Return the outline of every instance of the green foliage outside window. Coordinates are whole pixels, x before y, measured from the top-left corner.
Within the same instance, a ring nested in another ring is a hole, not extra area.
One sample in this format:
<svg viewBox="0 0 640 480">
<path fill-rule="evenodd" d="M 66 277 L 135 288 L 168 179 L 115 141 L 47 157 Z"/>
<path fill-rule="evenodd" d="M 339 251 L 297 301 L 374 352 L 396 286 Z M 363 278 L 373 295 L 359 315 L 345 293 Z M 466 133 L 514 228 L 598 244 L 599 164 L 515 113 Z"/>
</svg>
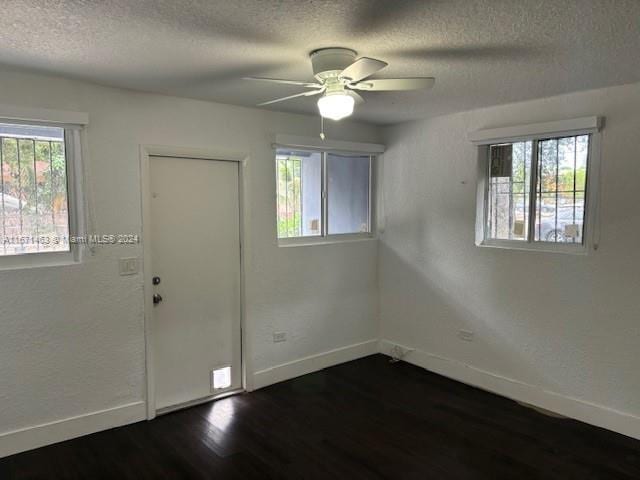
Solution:
<svg viewBox="0 0 640 480">
<path fill-rule="evenodd" d="M 302 219 L 301 210 L 302 206 L 301 191 L 301 158 L 293 156 L 282 157 L 276 160 L 278 196 L 277 199 L 277 219 L 278 237 L 282 238 L 300 236 L 302 232 Z"/>
</svg>

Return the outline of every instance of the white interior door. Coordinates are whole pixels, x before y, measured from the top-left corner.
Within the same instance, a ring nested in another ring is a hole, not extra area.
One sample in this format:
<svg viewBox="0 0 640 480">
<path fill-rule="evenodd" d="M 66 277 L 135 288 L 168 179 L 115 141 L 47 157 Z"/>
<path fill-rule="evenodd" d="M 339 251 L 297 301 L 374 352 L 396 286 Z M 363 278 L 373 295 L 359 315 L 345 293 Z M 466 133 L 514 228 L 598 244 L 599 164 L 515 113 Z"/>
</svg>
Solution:
<svg viewBox="0 0 640 480">
<path fill-rule="evenodd" d="M 238 162 L 150 156 L 151 202 L 151 254 L 152 272 L 146 272 L 154 277 L 153 338 L 154 347 L 155 405 L 158 410 L 241 388 L 240 254 Z M 230 367 L 230 379 L 225 379 L 226 367 Z M 216 370 L 216 386 L 212 379 Z"/>
</svg>

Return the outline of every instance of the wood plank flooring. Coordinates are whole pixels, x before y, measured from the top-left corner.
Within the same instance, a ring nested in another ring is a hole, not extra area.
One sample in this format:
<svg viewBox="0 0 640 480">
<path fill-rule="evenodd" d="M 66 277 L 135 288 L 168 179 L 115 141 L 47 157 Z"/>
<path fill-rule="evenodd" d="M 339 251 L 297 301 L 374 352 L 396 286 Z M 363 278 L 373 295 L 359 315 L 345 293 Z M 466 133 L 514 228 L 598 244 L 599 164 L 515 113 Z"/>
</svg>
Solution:
<svg viewBox="0 0 640 480">
<path fill-rule="evenodd" d="M 371 479 L 640 479 L 640 441 L 575 421 L 548 417 L 501 397 L 462 384 L 405 363 L 390 364 L 386 356 L 374 355 L 256 391 L 162 416 L 150 422 L 142 422 L 53 445 L 0 460 L 0 479 L 7 479 Z"/>
</svg>

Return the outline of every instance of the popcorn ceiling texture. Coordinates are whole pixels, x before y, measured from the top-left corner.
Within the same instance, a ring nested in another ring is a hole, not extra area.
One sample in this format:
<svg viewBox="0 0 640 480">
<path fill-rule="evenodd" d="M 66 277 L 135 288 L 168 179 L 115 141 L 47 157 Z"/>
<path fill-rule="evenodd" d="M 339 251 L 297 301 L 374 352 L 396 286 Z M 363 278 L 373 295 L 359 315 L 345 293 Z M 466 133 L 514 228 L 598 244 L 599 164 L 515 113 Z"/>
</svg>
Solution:
<svg viewBox="0 0 640 480">
<path fill-rule="evenodd" d="M 384 124 L 587 89 L 640 81 L 639 36 L 640 1 L 634 0 L 548 0 L 523 1 L 503 0 L 349 0 L 245 0 L 223 1 L 197 0 L 58 0 L 4 0 L 0 17 L 0 64 L 71 76 L 110 85 L 248 106 L 297 92 L 298 88 L 239 81 L 246 74 L 310 80 L 312 76 L 308 53 L 320 47 L 341 46 L 356 49 L 360 55 L 379 58 L 391 64 L 379 76 L 436 76 L 436 88 L 427 92 L 363 94 L 368 102 L 358 107 L 354 118 Z M 274 110 L 317 113 L 313 98 L 302 98 L 269 107 Z"/>
<path fill-rule="evenodd" d="M 245 245 L 247 345 L 251 371 L 260 370 L 329 350 L 377 338 L 376 242 L 371 241 L 307 247 L 278 248 L 276 242 L 274 162 L 272 146 L 276 133 L 312 136 L 318 135 L 318 119 L 95 86 L 84 83 L 28 74 L 0 74 L 0 103 L 89 112 L 87 165 L 89 172 L 88 194 L 93 200 L 97 233 L 141 233 L 139 144 L 167 145 L 247 152 L 247 227 Z M 118 257 L 142 256 L 142 245 L 111 245 L 97 248 L 97 252 L 79 265 L 0 271 L 0 433 L 144 400 L 145 385 L 144 370 L 143 275 L 118 276 Z M 368 142 L 379 140 L 376 128 L 347 122 L 338 130 L 328 124 L 328 138 Z M 287 342 L 273 344 L 272 331 L 287 331 Z"/>
</svg>

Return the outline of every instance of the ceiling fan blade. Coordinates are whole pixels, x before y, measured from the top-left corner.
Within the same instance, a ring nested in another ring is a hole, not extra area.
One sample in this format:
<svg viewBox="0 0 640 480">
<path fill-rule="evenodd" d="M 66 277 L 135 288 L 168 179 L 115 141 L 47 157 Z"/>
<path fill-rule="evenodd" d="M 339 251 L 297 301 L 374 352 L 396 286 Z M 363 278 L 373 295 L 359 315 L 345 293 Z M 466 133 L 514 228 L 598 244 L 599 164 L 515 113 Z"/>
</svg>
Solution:
<svg viewBox="0 0 640 480">
<path fill-rule="evenodd" d="M 348 79 L 352 82 L 357 82 L 373 74 L 386 67 L 388 64 L 382 61 L 366 57 L 362 57 L 344 69 L 340 74 L 340 78 Z"/>
<path fill-rule="evenodd" d="M 311 96 L 320 94 L 324 92 L 324 88 L 317 90 L 304 92 L 284 97 L 269 101 L 257 104 L 257 106 L 264 106 L 280 102 L 299 97 L 306 96 Z"/>
<path fill-rule="evenodd" d="M 433 87 L 435 83 L 435 79 L 431 77 L 421 77 L 417 78 L 384 79 L 368 80 L 350 85 L 349 87 L 357 90 L 370 91 L 404 91 L 426 89 Z"/>
<path fill-rule="evenodd" d="M 268 82 L 280 84 L 293 85 L 302 87 L 307 88 L 319 88 L 323 86 L 318 83 L 314 83 L 306 82 L 291 80 L 270 78 L 260 77 L 242 77 L 243 80 Z"/>
<path fill-rule="evenodd" d="M 361 104 L 365 102 L 364 98 L 359 94 L 356 92 L 351 90 L 345 89 L 345 92 L 355 100 L 355 104 Z"/>
</svg>

